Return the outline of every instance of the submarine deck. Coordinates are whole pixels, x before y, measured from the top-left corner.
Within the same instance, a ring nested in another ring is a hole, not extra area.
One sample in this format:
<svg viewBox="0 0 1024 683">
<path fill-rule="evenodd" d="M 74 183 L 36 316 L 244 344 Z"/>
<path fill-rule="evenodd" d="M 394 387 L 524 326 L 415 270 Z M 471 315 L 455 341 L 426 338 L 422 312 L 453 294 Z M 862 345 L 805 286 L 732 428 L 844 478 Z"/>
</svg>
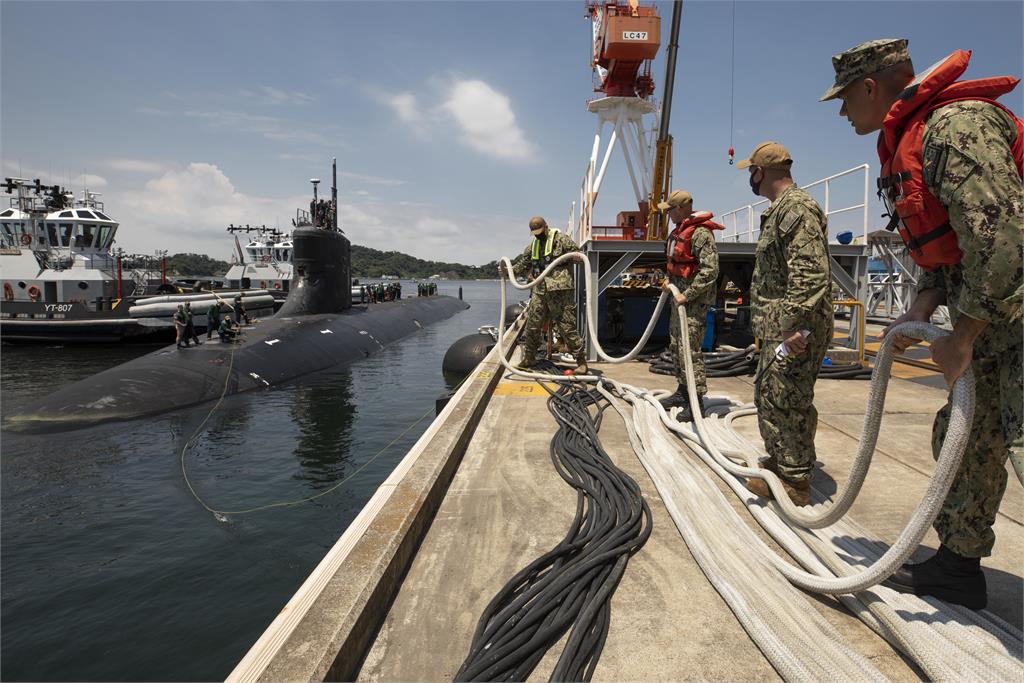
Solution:
<svg viewBox="0 0 1024 683">
<path fill-rule="evenodd" d="M 372 522 L 349 538 L 350 555 L 326 581 L 331 607 L 314 604 L 296 632 L 275 635 L 281 650 L 259 671 L 240 665 L 228 680 L 282 679 L 451 680 L 468 652 L 476 622 L 490 599 L 514 573 L 561 540 L 574 514 L 576 495 L 551 466 L 549 444 L 557 425 L 546 407 L 547 393 L 538 385 L 500 372 L 500 365 L 483 363 L 473 383 L 484 382 L 476 422 L 467 422 L 469 437 L 453 477 L 419 543 L 417 539 L 406 571 L 372 558 L 374 547 L 392 547 L 414 533 L 407 524 Z M 608 410 L 600 431 L 601 442 L 617 465 L 637 481 L 653 512 L 653 533 L 643 548 L 632 557 L 613 597 L 610 632 L 594 680 L 774 680 L 779 676 L 702 572 L 675 527 L 655 487 L 630 446 L 622 419 Z M 933 414 L 946 400 L 941 378 L 927 369 L 896 364 L 874 462 L 851 516 L 888 544 L 894 540 L 920 500 L 933 468 L 929 442 Z M 818 468 L 814 483 L 819 496 L 833 494 L 847 478 L 861 429 L 869 382 L 820 379 L 816 386 Z M 989 587 L 989 610 L 1020 628 L 1022 624 L 1022 568 L 1024 564 L 1024 493 L 1012 473 L 995 527 L 997 540 L 993 556 L 983 560 Z M 809 601 L 853 649 L 893 680 L 922 680 L 924 673 L 830 597 L 807 594 Z M 648 372 L 647 364 L 593 365 L 614 379 L 651 388 L 671 389 L 675 379 Z M 744 401 L 753 400 L 751 377 L 709 378 L 709 393 Z M 562 646 L 552 647 L 530 679 L 547 678 Z M 760 444 L 755 419 L 738 420 L 743 435 Z M 395 480 L 391 501 L 379 507 L 376 519 L 389 518 L 388 505 L 408 503 L 396 500 L 402 484 Z M 437 420 L 457 423 L 441 429 L 462 430 L 458 413 Z M 931 530 L 922 545 L 933 550 L 939 543 Z M 757 524 L 744 513 L 749 526 L 772 546 Z M 742 512 L 742 503 L 727 494 L 730 504 Z M 297 606 L 295 597 L 281 614 Z M 330 587 L 340 581 L 345 590 Z"/>
</svg>

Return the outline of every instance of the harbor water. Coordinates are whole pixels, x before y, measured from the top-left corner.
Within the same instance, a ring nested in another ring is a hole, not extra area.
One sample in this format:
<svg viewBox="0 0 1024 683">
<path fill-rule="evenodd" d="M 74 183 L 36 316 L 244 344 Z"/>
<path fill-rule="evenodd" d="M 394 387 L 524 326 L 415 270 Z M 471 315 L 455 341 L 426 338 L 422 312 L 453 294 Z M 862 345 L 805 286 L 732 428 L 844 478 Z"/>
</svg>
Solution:
<svg viewBox="0 0 1024 683">
<path fill-rule="evenodd" d="M 430 423 L 435 401 L 458 381 L 442 377 L 441 360 L 452 341 L 498 322 L 500 295 L 498 282 L 439 282 L 439 293 L 457 297 L 460 286 L 471 308 L 400 341 L 361 362 L 277 386 L 149 418 L 48 435 L 3 434 L 0 467 L 2 475 L 2 612 L 3 680 L 223 680 Z M 4 414 L 17 405 L 154 349 L 147 346 L 3 347 L 0 356 Z M 215 510 L 242 510 L 321 495 L 350 476 L 342 485 L 311 501 L 238 515 L 209 513 L 196 497 Z M 404 283 L 404 290 L 415 295 L 415 284 Z M 510 288 L 509 302 L 522 298 Z"/>
</svg>

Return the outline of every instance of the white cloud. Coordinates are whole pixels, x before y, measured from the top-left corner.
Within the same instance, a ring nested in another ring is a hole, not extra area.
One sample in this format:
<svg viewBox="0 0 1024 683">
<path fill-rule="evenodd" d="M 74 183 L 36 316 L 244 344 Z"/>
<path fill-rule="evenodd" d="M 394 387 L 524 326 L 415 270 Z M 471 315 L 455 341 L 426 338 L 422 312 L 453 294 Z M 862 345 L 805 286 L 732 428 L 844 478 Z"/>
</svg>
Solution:
<svg viewBox="0 0 1024 683">
<path fill-rule="evenodd" d="M 287 231 L 296 209 L 308 207 L 310 196 L 267 197 L 248 194 L 237 188 L 219 167 L 211 163 L 193 162 L 183 169 L 167 171 L 145 183 L 142 188 L 105 197 L 107 212 L 121 223 L 116 243 L 130 252 L 151 253 L 158 249 L 180 252 L 196 252 L 227 260 L 233 250 L 233 241 L 225 230 L 229 223 L 278 225 Z M 389 199 L 357 194 L 350 201 L 339 203 L 339 224 L 353 243 L 385 250 L 397 250 L 424 259 L 475 264 L 486 263 L 503 254 L 515 255 L 523 248 L 525 231 L 519 221 L 500 216 L 469 215 L 439 206 L 394 202 Z"/>
<path fill-rule="evenodd" d="M 418 95 L 412 92 L 387 93 L 376 89 L 367 89 L 370 98 L 385 105 L 393 111 L 400 121 L 421 137 L 436 137 L 448 122 L 453 122 L 461 135 L 462 142 L 472 149 L 492 158 L 508 162 L 523 162 L 536 158 L 537 147 L 527 140 L 517 121 L 508 97 L 480 79 L 455 79 L 449 78 L 427 78 L 433 89 L 447 90 L 445 99 L 430 106 L 424 105 Z"/>
<path fill-rule="evenodd" d="M 158 162 L 130 159 L 113 159 L 102 162 L 100 164 L 117 171 L 144 173 L 158 173 L 164 170 L 164 165 Z"/>
<path fill-rule="evenodd" d="M 104 177 L 93 174 L 81 174 L 71 179 L 72 186 L 90 188 L 88 189 L 102 188 L 107 186 L 108 182 Z"/>
<path fill-rule="evenodd" d="M 122 225 L 117 238 L 118 244 L 132 251 L 151 252 L 156 249 L 168 249 L 173 253 L 179 251 L 196 251 L 225 259 L 231 250 L 231 241 L 225 230 L 229 223 L 274 224 L 279 220 L 283 228 L 289 223 L 297 208 L 308 205 L 308 200 L 300 197 L 277 199 L 248 195 L 239 191 L 216 165 L 194 161 L 183 170 L 173 170 L 147 182 L 140 191 L 127 192 L 107 199 L 107 209 Z"/>
<path fill-rule="evenodd" d="M 302 105 L 309 104 L 316 101 L 316 98 L 301 92 L 295 91 L 288 91 L 270 86 L 261 85 L 254 91 L 242 89 L 240 92 L 243 96 L 252 98 L 264 104 L 275 105 Z"/>
<path fill-rule="evenodd" d="M 464 142 L 474 150 L 503 161 L 523 161 L 531 159 L 535 153 L 535 146 L 527 140 L 518 125 L 508 97 L 481 80 L 461 80 L 455 82 L 446 101 L 440 107 L 451 114 L 462 131 Z"/>
<path fill-rule="evenodd" d="M 227 128 L 239 131 L 259 134 L 268 139 L 279 141 L 301 141 L 322 143 L 323 139 L 319 133 L 311 132 L 288 124 L 280 119 L 270 116 L 250 114 L 233 110 L 219 110 L 207 111 L 191 110 L 184 112 L 184 116 L 207 121 L 212 127 Z"/>
<path fill-rule="evenodd" d="M 154 115 L 164 117 L 168 117 L 172 113 L 166 110 L 147 106 L 145 107 L 139 107 L 134 110 L 138 113 Z"/>
<path fill-rule="evenodd" d="M 361 174 L 345 171 L 340 171 L 339 174 L 341 177 L 364 182 L 369 184 L 389 186 L 398 186 L 406 184 L 404 180 L 394 179 Z"/>
<path fill-rule="evenodd" d="M 310 164 L 315 164 L 324 163 L 326 158 L 324 155 L 315 153 L 303 154 L 281 153 L 277 155 L 279 159 L 289 161 L 301 161 Z"/>
<path fill-rule="evenodd" d="M 398 116 L 400 120 L 406 123 L 416 123 L 422 121 L 423 117 L 418 108 L 416 96 L 408 92 L 403 92 L 385 99 L 385 101 L 395 112 Z"/>
</svg>

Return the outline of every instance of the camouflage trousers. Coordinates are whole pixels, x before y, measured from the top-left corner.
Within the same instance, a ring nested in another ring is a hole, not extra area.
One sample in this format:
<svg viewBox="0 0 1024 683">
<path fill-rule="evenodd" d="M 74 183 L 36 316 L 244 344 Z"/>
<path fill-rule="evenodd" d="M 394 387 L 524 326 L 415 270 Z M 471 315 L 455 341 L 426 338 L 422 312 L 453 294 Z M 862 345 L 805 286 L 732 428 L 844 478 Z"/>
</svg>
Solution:
<svg viewBox="0 0 1024 683">
<path fill-rule="evenodd" d="M 1023 393 L 1022 388 L 1022 359 L 1024 344 L 1019 340 L 998 353 L 982 344 L 976 346 L 971 366 L 975 376 L 975 409 L 971 432 L 959 469 L 941 509 L 933 525 L 943 545 L 964 557 L 990 556 L 995 538 L 992 528 L 1007 482 L 1006 463 L 1011 447 L 1021 439 Z M 933 457 L 937 459 L 949 424 L 951 407 L 948 402 L 937 414 L 933 425 L 932 442 Z"/>
<path fill-rule="evenodd" d="M 688 302 L 685 306 L 689 335 L 689 339 L 695 384 L 694 388 L 698 396 L 703 396 L 707 395 L 706 371 L 701 347 L 705 334 L 707 313 L 710 307 L 708 303 Z M 678 383 L 683 386 L 687 385 L 685 371 L 684 348 L 679 327 L 678 310 L 677 306 L 672 305 L 670 317 L 670 351 Z"/>
<path fill-rule="evenodd" d="M 549 321 L 553 329 L 565 343 L 569 354 L 578 360 L 584 360 L 583 343 L 577 329 L 577 314 L 576 295 L 574 290 L 555 290 L 533 295 L 528 308 L 524 334 L 524 358 L 534 359 L 544 338 L 543 325 Z"/>
<path fill-rule="evenodd" d="M 757 372 L 761 379 L 755 390 L 755 402 L 758 412 L 758 427 L 771 461 L 776 464 L 780 473 L 790 480 L 801 480 L 809 477 L 817 460 L 814 440 L 817 424 L 817 412 L 813 403 L 815 382 L 832 335 L 831 325 L 821 325 L 808 336 L 808 348 L 790 361 L 778 360 L 765 371 L 766 366 L 772 358 L 776 347 L 781 340 L 762 341 Z"/>
</svg>

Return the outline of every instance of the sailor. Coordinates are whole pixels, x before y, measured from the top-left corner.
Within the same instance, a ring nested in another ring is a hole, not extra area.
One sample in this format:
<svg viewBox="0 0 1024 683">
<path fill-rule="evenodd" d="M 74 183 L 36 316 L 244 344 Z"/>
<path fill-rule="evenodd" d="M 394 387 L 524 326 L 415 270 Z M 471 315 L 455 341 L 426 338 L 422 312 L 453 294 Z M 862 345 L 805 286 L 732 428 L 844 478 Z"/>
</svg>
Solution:
<svg viewBox="0 0 1024 683">
<path fill-rule="evenodd" d="M 218 323 L 218 334 L 222 343 L 229 343 L 235 340 L 239 332 L 239 327 L 234 323 L 232 321 L 230 317 L 225 317 Z"/>
<path fill-rule="evenodd" d="M 176 334 L 176 348 L 183 348 L 182 342 L 184 338 L 185 343 L 184 346 L 189 346 L 189 341 L 185 336 L 185 332 L 187 324 L 187 319 L 184 311 L 184 307 L 182 304 L 178 304 L 177 309 L 173 316 L 173 320 Z"/>
<path fill-rule="evenodd" d="M 251 323 L 248 315 L 246 312 L 243 304 L 241 295 L 239 294 L 235 296 L 233 304 L 234 312 L 234 318 L 236 325 L 240 326 L 243 319 L 247 325 Z"/>
<path fill-rule="evenodd" d="M 1007 483 L 1006 461 L 1011 449 L 1021 447 L 1022 409 L 1022 273 L 1021 226 L 1024 219 L 1021 182 L 1024 123 L 994 99 L 1014 88 L 1020 79 L 1009 77 L 957 82 L 967 67 L 971 53 L 958 50 L 916 78 L 905 39 L 884 39 L 864 43 L 832 57 L 837 80 L 820 100 L 841 99 L 840 115 L 848 118 L 859 136 L 879 131 L 878 151 L 883 169 L 877 185 L 912 259 L 924 269 L 912 307 L 893 322 L 929 321 L 937 306 L 946 305 L 953 322 L 953 334 L 930 344 L 931 355 L 950 386 L 970 366 L 975 377 L 975 409 L 970 438 L 955 479 L 933 525 L 941 543 L 938 553 L 923 563 L 903 565 L 886 584 L 900 591 L 933 596 L 977 610 L 987 606 L 987 587 L 979 559 L 991 554 L 995 538 L 992 528 Z M 951 406 L 948 402 L 936 415 L 932 436 L 932 454 L 937 459 L 950 421 Z M 892 341 L 899 352 L 915 341 L 899 335 Z"/>
<path fill-rule="evenodd" d="M 207 340 L 212 339 L 212 334 L 219 328 L 221 313 L 220 303 L 216 300 L 208 307 L 207 314 Z"/>
<path fill-rule="evenodd" d="M 814 199 L 795 184 L 791 175 L 792 157 L 780 143 L 766 141 L 755 148 L 750 157 L 737 163 L 739 169 L 749 168 L 749 182 L 753 192 L 772 201 L 762 217 L 751 288 L 752 327 L 761 344 L 755 391 L 759 430 L 769 457 L 761 466 L 777 474 L 791 499 L 798 506 L 810 505 L 810 483 L 816 458 L 814 439 L 818 414 L 813 404 L 814 385 L 832 335 L 833 321 L 826 217 Z M 772 497 L 766 482 L 753 477 L 745 486 L 761 497 Z M 785 344 L 782 360 L 776 355 L 781 344 Z"/>
<path fill-rule="evenodd" d="M 532 296 L 527 315 L 523 355 L 520 367 L 531 368 L 536 364 L 536 356 L 544 336 L 543 329 L 545 324 L 550 323 L 561 339 L 565 341 L 569 353 L 575 358 L 577 363 L 576 374 L 586 374 L 588 369 L 582 341 L 577 331 L 577 309 L 571 264 L 561 264 L 532 289 Z M 529 275 L 531 280 L 537 277 L 553 260 L 567 253 L 579 251 L 579 248 L 569 236 L 555 229 L 550 228 L 543 217 L 535 216 L 529 220 L 529 229 L 534 238 L 512 265 L 515 277 Z M 436 283 L 430 283 L 432 293 L 436 293 Z"/>
<path fill-rule="evenodd" d="M 694 213 L 691 193 L 678 189 L 669 195 L 667 201 L 658 204 L 659 210 L 668 212 L 668 216 L 676 226 L 668 236 L 666 246 L 668 280 L 661 287 L 668 292 L 670 283 L 680 291 L 671 307 L 670 326 L 670 350 L 678 386 L 676 392 L 660 401 L 665 408 L 682 407 L 676 419 L 682 422 L 694 420 L 688 397 L 685 370 L 684 350 L 679 327 L 679 306 L 685 306 L 689 335 L 690 353 L 700 414 L 704 415 L 704 397 L 707 392 L 706 373 L 702 350 L 708 310 L 715 302 L 719 272 L 718 252 L 712 230 L 725 228 L 711 220 L 713 214 L 709 212 Z"/>
<path fill-rule="evenodd" d="M 186 320 L 185 336 L 187 340 L 194 341 L 197 346 L 201 344 L 201 343 L 196 333 L 193 318 L 193 313 L 191 307 L 190 302 L 185 302 L 184 307 L 184 312 Z"/>
</svg>

